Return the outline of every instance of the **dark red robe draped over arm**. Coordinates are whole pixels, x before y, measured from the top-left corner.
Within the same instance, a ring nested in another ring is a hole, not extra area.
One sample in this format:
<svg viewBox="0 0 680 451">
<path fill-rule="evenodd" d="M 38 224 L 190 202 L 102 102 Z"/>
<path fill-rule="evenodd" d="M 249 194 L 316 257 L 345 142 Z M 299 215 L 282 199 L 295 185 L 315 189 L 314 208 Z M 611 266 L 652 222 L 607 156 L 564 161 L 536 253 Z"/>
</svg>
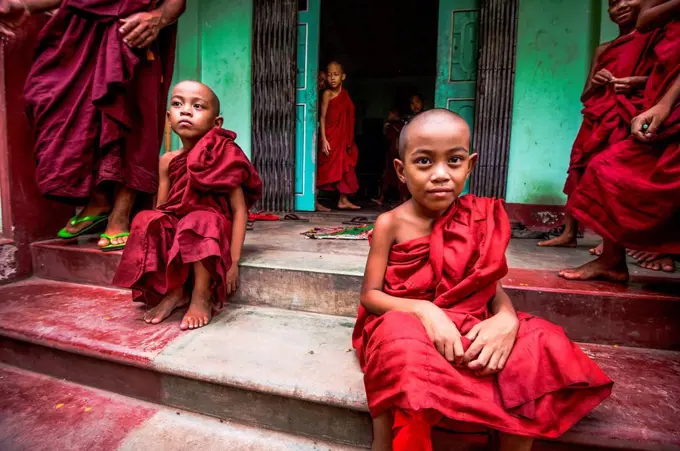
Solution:
<svg viewBox="0 0 680 451">
<path fill-rule="evenodd" d="M 390 312 L 380 316 L 372 315 L 361 306 L 352 339 L 365 375 L 364 380 L 370 409 L 373 417 L 394 408 L 415 411 L 429 408 L 453 420 L 477 424 L 513 434 L 553 438 L 562 434 L 610 394 L 613 382 L 578 347 L 567 338 L 561 328 L 537 317 L 519 313 L 520 327 L 515 345 L 505 367 L 497 376 L 478 377 L 466 368 L 453 366 L 436 350 L 416 316 L 400 312 Z M 510 236 L 509 221 L 500 201 L 468 195 L 459 199 L 443 218 L 437 221 L 430 236 L 393 245 L 385 277 L 384 291 L 393 296 L 431 301 L 443 309 L 464 335 L 476 324 L 489 317 L 489 302 L 493 299 L 497 283 L 507 272 L 505 252 Z"/>
<path fill-rule="evenodd" d="M 221 129 L 213 129 L 190 151 L 174 158 L 169 164 L 169 175 L 171 186 L 167 202 L 155 210 L 142 212 L 133 220 L 131 233 L 113 282 L 116 285 L 134 289 L 134 300 L 155 305 L 170 291 L 186 282 L 189 276 L 192 263 L 199 261 L 209 270 L 213 283 L 213 301 L 221 305 L 227 297 L 224 281 L 231 264 L 230 244 L 232 227 L 232 217 L 228 196 L 230 192 L 239 187 L 243 190 L 249 208 L 261 197 L 262 183 L 258 174 L 245 155 L 235 142 L 236 133 Z"/>
<path fill-rule="evenodd" d="M 158 39 L 147 49 L 131 49 L 121 40 L 119 19 L 152 9 L 153 0 L 64 0 L 59 10 L 42 30 L 33 66 L 25 85 L 28 115 L 34 125 L 36 136 L 37 183 L 43 194 L 56 197 L 86 199 L 96 185 L 110 180 L 145 193 L 154 193 L 157 188 L 157 159 L 161 146 L 168 92 L 173 74 L 176 24 L 162 30 Z"/>
<path fill-rule="evenodd" d="M 623 140 L 629 135 L 631 119 L 640 112 L 643 102 L 643 92 L 639 91 L 628 95 L 614 93 L 613 85 L 600 88 L 584 102 L 583 122 L 572 148 L 567 179 L 564 190 L 565 194 L 570 195 L 578 184 L 590 160 L 608 146 Z M 656 30 L 649 33 L 634 32 L 618 38 L 609 44 L 600 56 L 595 69 L 595 73 L 606 68 L 617 78 L 636 76 L 649 76 L 655 60 L 653 49 L 660 33 Z"/>
<path fill-rule="evenodd" d="M 338 183 L 345 185 L 339 190 L 344 194 L 352 194 L 357 191 L 359 187 L 355 172 L 355 168 L 358 160 L 358 149 L 354 141 L 355 129 L 355 107 L 347 91 L 343 89 L 335 98 L 331 99 L 327 110 L 325 124 L 325 133 L 331 149 L 329 156 L 325 155 L 319 148 L 317 163 L 317 186 L 322 189 L 333 190 L 338 190 Z"/>
<path fill-rule="evenodd" d="M 578 188 L 566 206 L 580 222 L 603 237 L 629 248 L 669 253 L 680 253 L 680 103 L 677 103 L 659 131 L 659 137 L 652 143 L 642 143 L 631 137 L 611 146 L 591 161 Z M 656 62 L 645 89 L 644 110 L 654 106 L 664 95 L 680 74 L 680 21 L 668 23 L 662 31 L 662 37 L 654 49 Z"/>
</svg>

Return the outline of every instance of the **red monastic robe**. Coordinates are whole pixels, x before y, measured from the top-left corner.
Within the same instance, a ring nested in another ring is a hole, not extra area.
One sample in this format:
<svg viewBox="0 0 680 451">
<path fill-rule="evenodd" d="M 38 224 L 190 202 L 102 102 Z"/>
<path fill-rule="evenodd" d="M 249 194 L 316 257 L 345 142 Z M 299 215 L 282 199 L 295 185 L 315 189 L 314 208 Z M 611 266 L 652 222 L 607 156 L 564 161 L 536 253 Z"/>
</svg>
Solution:
<svg viewBox="0 0 680 451">
<path fill-rule="evenodd" d="M 583 122 L 572 148 L 567 180 L 564 189 L 565 194 L 570 195 L 578 184 L 590 160 L 601 151 L 629 136 L 631 119 L 640 113 L 643 102 L 643 92 L 637 92 L 630 95 L 616 94 L 611 86 L 601 87 L 589 98 L 584 102 L 583 115 Z M 633 33 L 617 38 L 600 55 L 595 68 L 595 72 L 605 69 L 609 70 L 615 77 L 622 78 L 633 76 L 648 76 L 653 66 L 654 58 L 653 49 L 659 34 L 657 30 L 646 34 L 635 31 Z"/>
<path fill-rule="evenodd" d="M 64 0 L 60 8 L 42 30 L 35 60 L 25 86 L 27 112 L 36 132 L 35 150 L 37 163 L 36 178 L 40 191 L 45 195 L 66 198 L 84 199 L 88 197 L 95 186 L 106 181 L 119 182 L 132 189 L 146 193 L 156 193 L 158 180 L 157 167 L 165 118 L 167 95 L 173 74 L 176 26 L 170 26 L 161 31 L 159 38 L 147 49 L 131 49 L 123 42 L 119 32 L 121 18 L 152 9 L 153 0 Z"/>
<path fill-rule="evenodd" d="M 567 207 L 578 220 L 601 236 L 628 248 L 668 253 L 680 253 L 680 101 L 674 107 L 670 116 L 660 128 L 657 139 L 651 143 L 642 143 L 631 137 L 608 148 L 591 161 L 578 188 L 570 198 Z M 660 100 L 680 74 L 680 20 L 666 25 L 661 38 L 654 50 L 657 61 L 646 86 L 644 111 L 653 106 Z"/>
<path fill-rule="evenodd" d="M 335 98 L 331 99 L 327 110 L 325 124 L 325 133 L 331 149 L 329 156 L 325 155 L 319 145 L 317 164 L 317 185 L 321 190 L 336 191 L 341 194 L 350 195 L 358 191 L 359 186 L 355 170 L 358 159 L 358 149 L 354 141 L 355 129 L 355 107 L 347 91 L 343 89 Z"/>
<path fill-rule="evenodd" d="M 260 197 L 262 192 L 262 183 L 258 174 L 246 156 L 234 141 L 236 134 L 228 130 L 213 129 L 191 150 L 176 157 L 170 162 L 169 169 L 170 189 L 167 201 L 155 210 L 141 212 L 133 220 L 130 236 L 113 281 L 115 285 L 133 289 L 133 299 L 156 305 L 166 293 L 186 283 L 191 272 L 191 264 L 200 260 L 210 273 L 213 284 L 213 301 L 221 305 L 227 297 L 225 282 L 227 272 L 231 265 L 230 243 L 232 231 L 232 216 L 228 198 L 229 192 L 241 186 L 249 209 Z"/>
<path fill-rule="evenodd" d="M 520 325 L 515 345 L 504 369 L 495 376 L 479 377 L 465 367 L 455 367 L 438 353 L 420 321 L 413 315 L 401 312 L 390 312 L 376 317 L 361 306 L 352 339 L 363 370 L 369 408 L 374 417 L 392 410 L 436 412 L 452 420 L 481 425 L 515 435 L 553 438 L 559 436 L 610 395 L 613 383 L 579 347 L 568 339 L 561 328 L 543 319 L 519 313 Z M 507 272 L 505 253 L 510 237 L 509 221 L 500 201 L 468 195 L 457 200 L 447 213 L 436 222 L 431 235 L 393 245 L 385 276 L 384 293 L 398 297 L 431 301 L 444 310 L 464 336 L 476 324 L 490 317 L 489 303 L 494 297 L 497 283 Z M 464 347 L 471 343 L 464 338 Z"/>
</svg>

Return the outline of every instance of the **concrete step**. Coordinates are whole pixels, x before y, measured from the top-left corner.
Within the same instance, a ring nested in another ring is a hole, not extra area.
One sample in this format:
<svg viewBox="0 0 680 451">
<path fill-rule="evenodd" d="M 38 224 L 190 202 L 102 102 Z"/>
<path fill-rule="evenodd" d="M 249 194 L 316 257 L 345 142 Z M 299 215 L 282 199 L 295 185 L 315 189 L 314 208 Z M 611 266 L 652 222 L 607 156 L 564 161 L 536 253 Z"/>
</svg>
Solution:
<svg viewBox="0 0 680 451">
<path fill-rule="evenodd" d="M 572 282 L 561 279 L 556 274 L 558 269 L 579 265 L 592 258 L 586 250 L 598 243 L 590 237 L 577 249 L 539 249 L 532 240 L 513 240 L 507 253 L 510 270 L 503 282 L 518 309 L 541 316 L 562 326 L 573 339 L 582 342 L 673 350 L 680 350 L 680 288 L 679 274 L 661 274 L 630 265 L 633 280 L 628 286 L 604 282 Z M 343 316 L 355 316 L 368 247 L 367 242 L 347 242 L 306 239 L 299 234 L 312 226 L 338 225 L 331 221 L 316 220 L 312 223 L 256 223 L 256 229 L 247 236 L 240 273 L 241 285 L 231 302 Z M 52 241 L 33 244 L 35 274 L 42 278 L 108 286 L 122 253 L 103 253 L 96 248 L 96 238 L 83 238 L 72 242 Z"/>
<path fill-rule="evenodd" d="M 0 449 L 7 451 L 29 450 L 34 451 L 70 450 L 75 451 L 136 451 L 149 450 L 178 451 L 333 451 L 350 451 L 360 449 L 253 427 L 148 403 L 120 395 L 72 383 L 5 365 L 0 365 L 0 396 L 3 401 L 0 405 Z"/>
<path fill-rule="evenodd" d="M 371 435 L 361 372 L 350 344 L 353 318 L 299 312 L 265 307 L 231 306 L 215 318 L 210 326 L 196 331 L 180 332 L 178 327 L 182 312 L 177 312 L 167 321 L 154 327 L 141 321 L 142 309 L 129 301 L 129 293 L 120 290 L 40 280 L 31 280 L 0 287 L 0 362 L 173 408 L 178 408 L 245 424 L 352 446 L 368 446 Z M 581 347 L 597 361 L 616 383 L 614 395 L 558 441 L 545 443 L 546 449 L 600 449 L 606 447 L 655 450 L 680 448 L 680 431 L 677 426 L 677 412 L 680 408 L 680 352 L 585 344 Z M 461 433 L 462 442 L 470 443 L 471 435 Z M 485 434 L 475 438 L 484 441 Z"/>
</svg>

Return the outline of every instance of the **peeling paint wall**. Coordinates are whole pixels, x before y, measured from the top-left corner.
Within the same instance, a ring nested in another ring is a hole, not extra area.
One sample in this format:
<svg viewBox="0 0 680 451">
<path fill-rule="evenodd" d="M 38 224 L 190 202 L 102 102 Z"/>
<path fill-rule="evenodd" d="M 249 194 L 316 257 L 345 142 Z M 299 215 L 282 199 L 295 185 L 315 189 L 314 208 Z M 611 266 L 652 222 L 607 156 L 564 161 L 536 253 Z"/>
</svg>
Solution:
<svg viewBox="0 0 680 451">
<path fill-rule="evenodd" d="M 187 3 L 187 9 L 179 22 L 178 44 L 174 81 L 190 79 L 202 81 L 213 89 L 220 99 L 225 128 L 235 131 L 238 135 L 237 142 L 249 157 L 251 153 L 251 65 L 253 0 L 200 0 Z M 173 146 L 178 147 L 180 142 L 174 135 Z"/>
<path fill-rule="evenodd" d="M 16 258 L 18 249 L 16 246 L 10 244 L 0 245 L 0 283 L 13 279 L 18 273 L 18 263 Z"/>
</svg>

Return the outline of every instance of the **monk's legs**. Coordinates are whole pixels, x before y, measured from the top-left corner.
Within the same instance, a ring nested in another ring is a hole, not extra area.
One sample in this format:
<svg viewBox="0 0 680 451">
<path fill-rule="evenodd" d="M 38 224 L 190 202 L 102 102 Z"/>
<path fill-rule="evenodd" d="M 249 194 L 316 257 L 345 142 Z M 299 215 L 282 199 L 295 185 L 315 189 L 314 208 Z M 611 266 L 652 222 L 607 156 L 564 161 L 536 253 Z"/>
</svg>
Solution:
<svg viewBox="0 0 680 451">
<path fill-rule="evenodd" d="M 352 203 L 349 199 L 346 194 L 340 194 L 338 202 L 338 209 L 353 210 L 358 210 L 362 208 Z"/>
<path fill-rule="evenodd" d="M 425 409 L 421 409 L 417 411 L 410 410 L 396 409 L 394 415 L 392 449 L 394 451 L 432 451 L 432 441 L 431 437 L 432 427 L 438 423 L 441 419 L 442 415 L 437 412 Z"/>
<path fill-rule="evenodd" d="M 318 201 L 319 192 L 318 189 L 315 195 L 315 210 L 321 212 L 329 212 L 332 210 L 331 209 L 326 207 L 323 205 Z"/>
<path fill-rule="evenodd" d="M 499 439 L 499 451 L 530 451 L 532 447 L 534 439 L 533 438 L 520 436 L 501 433 Z"/>
<path fill-rule="evenodd" d="M 393 418 L 387 413 L 373 419 L 373 434 L 372 451 L 392 451 L 392 430 Z"/>
<path fill-rule="evenodd" d="M 575 218 L 568 212 L 565 214 L 564 225 L 564 230 L 560 236 L 549 240 L 538 242 L 538 246 L 545 247 L 575 247 L 577 244 L 577 240 L 578 224 Z"/>
<path fill-rule="evenodd" d="M 194 277 L 194 286 L 192 291 L 191 302 L 188 310 L 181 322 L 180 329 L 184 330 L 200 328 L 208 324 L 211 318 L 212 310 L 211 277 L 209 272 L 199 260 L 198 262 L 193 263 Z"/>
<path fill-rule="evenodd" d="M 603 240 L 603 252 L 601 256 L 594 260 L 574 269 L 566 269 L 559 272 L 560 277 L 570 280 L 581 280 L 602 279 L 617 282 L 624 283 L 628 281 L 629 277 L 626 261 L 626 253 L 624 248 L 608 240 Z"/>
<path fill-rule="evenodd" d="M 103 190 L 97 189 L 93 193 L 89 200 L 88 204 L 86 205 L 78 216 L 79 219 L 87 216 L 99 216 L 107 213 L 111 210 L 111 205 L 108 196 Z M 92 224 L 92 221 L 81 222 L 72 226 L 70 222 L 65 226 L 65 230 L 74 235 Z"/>
<path fill-rule="evenodd" d="M 129 232 L 130 228 L 130 219 L 131 211 L 135 201 L 136 191 L 126 187 L 120 187 L 115 194 L 114 205 L 109 217 L 105 233 L 112 237 L 125 232 Z M 111 244 L 115 245 L 127 243 L 128 236 L 114 238 L 110 241 L 102 237 L 97 245 L 101 247 Z"/>
<path fill-rule="evenodd" d="M 157 306 L 147 311 L 144 317 L 144 321 L 150 324 L 158 324 L 167 318 L 174 310 L 187 304 L 189 298 L 185 296 L 184 287 L 180 286 L 168 293 Z"/>
</svg>

